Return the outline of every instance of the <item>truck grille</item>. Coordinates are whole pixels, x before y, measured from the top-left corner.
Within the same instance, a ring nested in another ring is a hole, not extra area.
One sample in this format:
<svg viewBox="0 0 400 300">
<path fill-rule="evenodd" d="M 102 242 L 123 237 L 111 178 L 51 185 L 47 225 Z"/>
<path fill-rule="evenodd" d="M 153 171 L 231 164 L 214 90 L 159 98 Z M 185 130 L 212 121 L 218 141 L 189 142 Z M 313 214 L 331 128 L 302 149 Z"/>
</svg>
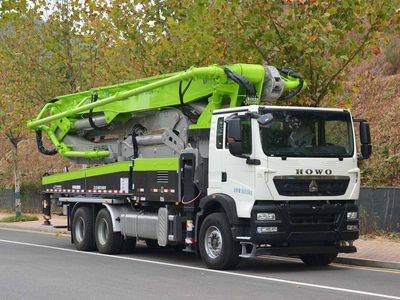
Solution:
<svg viewBox="0 0 400 300">
<path fill-rule="evenodd" d="M 317 215 L 311 214 L 297 213 L 299 214 L 292 214 L 290 215 L 290 219 L 292 224 L 331 224 L 335 223 L 336 219 L 336 215 L 334 214 L 321 214 Z"/>
<path fill-rule="evenodd" d="M 337 223 L 338 215 L 333 213 L 319 213 L 293 213 L 289 214 L 290 223 L 296 227 L 297 231 L 331 231 L 335 229 L 335 224 Z"/>
<path fill-rule="evenodd" d="M 327 176 L 328 178 L 321 177 L 289 176 L 278 176 L 273 179 L 276 188 L 279 194 L 283 196 L 337 196 L 345 194 L 350 180 L 349 177 L 343 176 Z"/>
</svg>

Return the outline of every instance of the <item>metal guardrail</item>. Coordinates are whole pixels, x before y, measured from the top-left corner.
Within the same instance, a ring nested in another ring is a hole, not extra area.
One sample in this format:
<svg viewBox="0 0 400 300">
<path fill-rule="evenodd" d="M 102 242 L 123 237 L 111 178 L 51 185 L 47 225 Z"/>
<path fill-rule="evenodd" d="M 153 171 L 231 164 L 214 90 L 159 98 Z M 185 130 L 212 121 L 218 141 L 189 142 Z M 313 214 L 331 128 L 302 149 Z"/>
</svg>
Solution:
<svg viewBox="0 0 400 300">
<path fill-rule="evenodd" d="M 15 207 L 14 190 L 8 189 L 3 189 L 5 190 L 0 190 L 0 209 L 14 209 Z"/>
<path fill-rule="evenodd" d="M 31 193 L 23 196 L 23 198 L 21 207 L 23 212 L 38 213 L 42 213 L 42 202 L 41 204 L 42 199 L 41 195 L 36 193 Z M 4 189 L 0 191 L 0 209 L 13 210 L 15 209 L 15 195 L 13 189 Z"/>
<path fill-rule="evenodd" d="M 359 201 L 360 213 L 360 217 L 366 219 L 365 224 L 369 229 L 376 230 L 381 230 L 393 232 L 400 232 L 400 187 L 384 187 L 380 188 L 365 187 L 361 188 Z"/>
</svg>

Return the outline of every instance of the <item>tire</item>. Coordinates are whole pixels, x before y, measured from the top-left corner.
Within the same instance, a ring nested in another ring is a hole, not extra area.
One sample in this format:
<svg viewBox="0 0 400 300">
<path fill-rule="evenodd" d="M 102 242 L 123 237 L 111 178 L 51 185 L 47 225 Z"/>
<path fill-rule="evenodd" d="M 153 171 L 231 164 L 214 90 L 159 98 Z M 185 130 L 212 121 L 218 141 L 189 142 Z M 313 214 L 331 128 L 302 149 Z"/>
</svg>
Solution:
<svg viewBox="0 0 400 300">
<path fill-rule="evenodd" d="M 201 223 L 199 238 L 199 247 L 201 258 L 208 268 L 222 270 L 235 268 L 240 260 L 239 253 L 240 255 L 240 244 L 234 241 L 230 230 L 230 226 L 226 216 L 224 213 L 212 213 L 206 217 L 202 224 Z"/>
<path fill-rule="evenodd" d="M 90 251 L 95 250 L 94 229 L 94 220 L 93 216 L 92 211 L 89 207 L 79 207 L 75 212 L 73 217 L 72 228 L 72 233 L 75 246 L 77 250 L 84 251 Z"/>
<path fill-rule="evenodd" d="M 311 266 L 326 266 L 333 262 L 337 256 L 339 254 L 337 253 L 328 253 L 324 254 L 307 254 L 298 256 L 300 257 L 300 258 L 306 265 Z"/>
<path fill-rule="evenodd" d="M 124 239 L 120 232 L 114 232 L 113 229 L 112 222 L 110 214 L 106 208 L 102 208 L 98 213 L 96 218 L 95 227 L 95 238 L 97 247 L 99 252 L 105 254 L 116 254 L 121 253 L 124 245 Z"/>
</svg>

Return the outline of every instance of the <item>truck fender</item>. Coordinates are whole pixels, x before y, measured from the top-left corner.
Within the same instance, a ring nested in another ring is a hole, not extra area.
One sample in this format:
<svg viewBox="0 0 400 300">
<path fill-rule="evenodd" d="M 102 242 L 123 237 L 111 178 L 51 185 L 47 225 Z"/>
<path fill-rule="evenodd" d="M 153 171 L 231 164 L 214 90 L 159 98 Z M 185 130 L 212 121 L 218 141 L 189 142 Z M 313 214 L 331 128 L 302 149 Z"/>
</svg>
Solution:
<svg viewBox="0 0 400 300">
<path fill-rule="evenodd" d="M 199 204 L 200 210 L 196 215 L 195 240 L 197 241 L 199 240 L 200 224 L 209 213 L 217 211 L 214 208 L 221 208 L 226 214 L 229 222 L 231 226 L 239 223 L 239 219 L 237 215 L 237 211 L 235 202 L 233 198 L 225 194 L 219 193 L 209 195 L 201 199 Z M 200 257 L 199 243 L 196 243 L 196 254 Z"/>
<path fill-rule="evenodd" d="M 202 216 L 204 218 L 208 210 L 212 210 L 215 206 L 222 207 L 222 208 L 226 214 L 229 221 L 230 225 L 239 224 L 239 219 L 237 213 L 236 204 L 233 198 L 225 194 L 219 193 L 209 195 L 205 197 L 200 200 L 199 206 L 201 210 L 198 215 L 201 219 Z"/>
<path fill-rule="evenodd" d="M 113 232 L 119 232 L 121 231 L 120 222 L 120 217 L 122 214 L 126 214 L 129 213 L 129 209 L 127 206 L 113 205 L 104 203 L 102 204 L 106 207 L 110 214 L 112 222 L 113 228 Z"/>
</svg>

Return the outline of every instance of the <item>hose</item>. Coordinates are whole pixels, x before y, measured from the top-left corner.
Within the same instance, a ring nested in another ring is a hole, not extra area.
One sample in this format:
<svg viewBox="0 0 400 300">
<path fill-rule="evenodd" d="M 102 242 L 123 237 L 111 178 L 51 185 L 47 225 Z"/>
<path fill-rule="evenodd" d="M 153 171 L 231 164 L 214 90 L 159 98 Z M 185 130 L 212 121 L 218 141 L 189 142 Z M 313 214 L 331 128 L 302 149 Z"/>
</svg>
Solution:
<svg viewBox="0 0 400 300">
<path fill-rule="evenodd" d="M 300 92 L 303 87 L 304 83 L 304 79 L 301 75 L 294 71 L 287 68 L 281 68 L 283 69 L 279 69 L 279 72 L 287 76 L 288 76 L 299 79 L 299 84 L 296 89 L 280 97 L 279 100 L 287 100 L 295 96 Z"/>
<path fill-rule="evenodd" d="M 133 159 L 136 159 L 138 156 L 138 145 L 136 137 L 137 135 L 135 131 L 132 131 L 132 139 L 133 153 L 134 151 L 133 155 Z"/>
<path fill-rule="evenodd" d="M 88 119 L 90 126 L 94 129 L 95 129 L 99 130 L 104 128 L 105 127 L 100 127 L 95 124 L 93 120 L 93 108 L 89 110 L 89 114 Z M 92 94 L 92 101 L 90 102 L 96 102 L 98 99 L 98 95 L 99 94 L 96 93 Z"/>
<path fill-rule="evenodd" d="M 36 133 L 36 139 L 37 145 L 39 152 L 45 155 L 47 155 L 51 156 L 57 154 L 57 150 L 55 149 L 49 150 L 44 147 L 42 139 L 42 132 L 41 130 L 37 130 Z"/>
<path fill-rule="evenodd" d="M 182 81 L 180 81 L 179 86 L 179 92 L 180 108 L 183 114 L 193 123 L 194 123 L 198 120 L 194 119 L 197 117 L 195 115 L 186 109 L 185 110 L 184 103 L 184 96 L 186 93 L 192 82 L 192 79 L 191 79 L 183 90 L 182 92 Z"/>
<path fill-rule="evenodd" d="M 257 91 L 254 85 L 244 77 L 239 75 L 232 72 L 229 68 L 225 67 L 224 70 L 224 71 L 228 78 L 232 79 L 235 82 L 240 86 L 246 90 L 247 97 L 250 98 L 257 99 Z"/>
<path fill-rule="evenodd" d="M 198 199 L 202 192 L 202 190 L 201 188 L 197 196 L 194 198 L 190 200 L 186 201 L 184 201 L 184 195 L 181 200 L 182 204 L 186 205 L 190 204 L 196 200 Z"/>
<path fill-rule="evenodd" d="M 138 145 L 136 137 L 137 137 L 139 131 L 143 132 L 141 133 L 143 134 L 146 130 L 146 128 L 139 124 L 135 124 L 132 129 L 132 133 L 131 137 L 132 139 L 133 155 L 133 159 L 136 159 L 138 156 Z"/>
</svg>

